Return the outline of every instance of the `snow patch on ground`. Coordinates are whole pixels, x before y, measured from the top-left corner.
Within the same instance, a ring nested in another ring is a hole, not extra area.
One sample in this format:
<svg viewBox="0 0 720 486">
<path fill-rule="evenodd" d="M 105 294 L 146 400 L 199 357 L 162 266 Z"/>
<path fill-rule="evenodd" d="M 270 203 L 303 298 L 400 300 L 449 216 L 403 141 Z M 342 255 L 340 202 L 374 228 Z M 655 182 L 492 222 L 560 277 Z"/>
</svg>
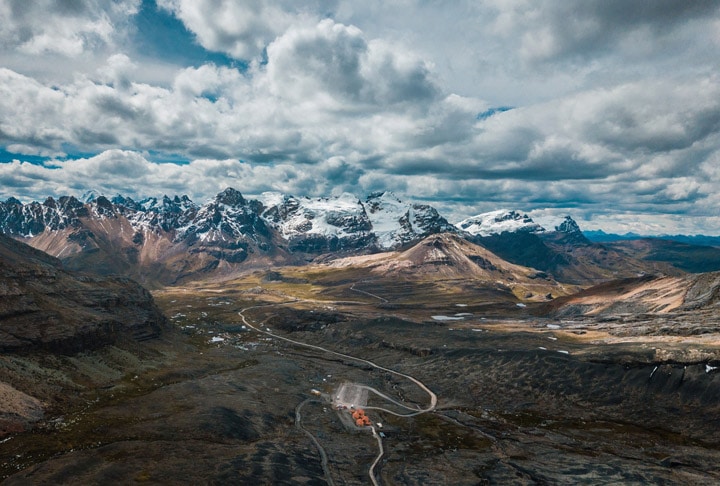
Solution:
<svg viewBox="0 0 720 486">
<path fill-rule="evenodd" d="M 433 315 L 432 318 L 433 319 L 437 321 L 457 321 L 464 320 L 464 317 L 451 316 L 439 315 Z"/>
</svg>

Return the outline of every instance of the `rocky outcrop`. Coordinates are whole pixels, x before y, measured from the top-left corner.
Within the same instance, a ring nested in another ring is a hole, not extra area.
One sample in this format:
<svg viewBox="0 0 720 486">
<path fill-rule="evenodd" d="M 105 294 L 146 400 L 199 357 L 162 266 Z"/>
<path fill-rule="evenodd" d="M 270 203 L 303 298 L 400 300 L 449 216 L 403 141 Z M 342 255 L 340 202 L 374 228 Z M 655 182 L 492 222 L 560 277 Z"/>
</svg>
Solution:
<svg viewBox="0 0 720 486">
<path fill-rule="evenodd" d="M 3 352 L 43 350 L 59 353 L 72 353 L 83 350 L 92 349 L 124 339 L 142 340 L 158 336 L 166 324 L 166 320 L 148 292 L 137 283 L 126 278 L 105 278 L 72 274 L 63 269 L 60 261 L 13 239 L 0 235 L 0 348 Z"/>
</svg>

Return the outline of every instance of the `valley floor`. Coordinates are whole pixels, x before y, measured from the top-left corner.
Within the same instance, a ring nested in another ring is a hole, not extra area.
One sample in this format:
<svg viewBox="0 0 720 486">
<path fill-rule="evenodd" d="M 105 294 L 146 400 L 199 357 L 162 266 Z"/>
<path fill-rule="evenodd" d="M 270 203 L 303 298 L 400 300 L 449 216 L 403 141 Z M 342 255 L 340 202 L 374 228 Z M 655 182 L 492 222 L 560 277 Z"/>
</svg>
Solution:
<svg viewBox="0 0 720 486">
<path fill-rule="evenodd" d="M 176 327 L 162 339 L 123 349 L 128 361 L 120 374 L 112 374 L 120 360 L 99 352 L 56 363 L 67 382 L 58 378 L 57 391 L 66 386 L 67 403 L 56 403 L 45 420 L 32 431 L 9 436 L 0 445 L 5 484 L 99 484 L 137 482 L 181 484 L 370 484 L 369 469 L 383 449 L 373 473 L 380 484 L 720 484 L 720 353 L 720 335 L 714 322 L 698 322 L 672 326 L 668 319 L 558 320 L 533 317 L 533 305 L 519 306 L 509 301 L 489 305 L 482 295 L 461 292 L 437 293 L 433 286 L 418 290 L 351 281 L 326 287 L 296 282 L 248 280 L 158 291 L 154 296 Z M 352 400 L 361 400 L 375 432 L 348 423 L 349 412 L 332 400 L 344 384 L 352 384 Z M 102 378 L 80 373 L 91 362 L 108 371 Z M 428 393 L 408 376 L 425 385 L 438 398 L 433 407 Z M 686 329 L 679 336 L 666 329 Z M 39 356 L 25 361 L 40 363 Z"/>
</svg>

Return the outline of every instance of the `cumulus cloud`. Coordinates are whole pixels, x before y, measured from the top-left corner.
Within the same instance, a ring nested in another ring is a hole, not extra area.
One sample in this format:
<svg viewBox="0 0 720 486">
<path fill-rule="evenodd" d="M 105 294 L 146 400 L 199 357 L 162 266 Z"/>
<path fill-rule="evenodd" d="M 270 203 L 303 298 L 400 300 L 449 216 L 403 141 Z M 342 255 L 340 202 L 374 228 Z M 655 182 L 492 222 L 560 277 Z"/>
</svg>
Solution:
<svg viewBox="0 0 720 486">
<path fill-rule="evenodd" d="M 399 53 L 381 41 L 368 43 L 359 29 L 327 19 L 310 28 L 293 28 L 273 42 L 268 48 L 267 72 L 272 92 L 277 96 L 290 98 L 296 101 L 319 98 L 321 103 L 328 97 L 339 104 L 334 108 L 340 110 L 356 104 L 369 104 L 376 107 L 382 104 L 393 104 L 405 101 L 418 102 L 431 100 L 438 92 L 431 79 L 429 70 L 425 64 L 410 53 Z"/>
<path fill-rule="evenodd" d="M 128 18 L 138 12 L 140 0 L 126 0 L 107 2 L 96 0 L 81 1 L 43 0 L 32 1 L 20 0 L 8 0 L 0 4 L 0 44 L 6 50 L 15 49 L 24 54 L 40 54 L 53 53 L 69 56 L 77 56 L 90 49 L 113 42 L 119 27 L 127 24 Z"/>
<path fill-rule="evenodd" d="M 590 1 L 576 4 L 554 0 L 438 3 L 412 0 L 402 2 L 294 1 L 159 0 L 161 10 L 177 17 L 201 46 L 250 63 L 210 62 L 167 69 L 160 83 L 141 76 L 152 65 L 138 53 L 124 52 L 115 45 L 140 2 L 42 2 L 4 2 L 0 9 L 0 42 L 7 50 L 27 56 L 29 66 L 53 56 L 66 56 L 69 65 L 88 54 L 101 61 L 64 78 L 34 76 L 31 70 L 0 64 L 0 147 L 22 161 L 38 155 L 54 159 L 40 166 L 16 161 L 0 165 L 0 182 L 7 194 L 41 199 L 47 194 L 82 193 L 82 186 L 137 196 L 185 193 L 200 201 L 231 185 L 250 195 L 272 190 L 315 196 L 344 191 L 359 193 L 389 189 L 407 197 L 432 203 L 453 220 L 500 207 L 542 210 L 553 215 L 573 207 L 581 222 L 599 221 L 600 214 L 686 214 L 707 224 L 708 212 L 720 210 L 720 80 L 714 70 L 720 43 L 715 35 L 720 16 L 715 2 Z M 182 165 L 157 160 L 183 160 Z"/>
<path fill-rule="evenodd" d="M 292 0 L 283 1 L 259 2 L 250 0 L 157 0 L 158 5 L 171 12 L 184 23 L 185 27 L 195 35 L 198 42 L 208 50 L 223 52 L 238 59 L 251 60 L 261 56 L 266 46 L 293 24 L 301 22 L 312 23 L 321 6 L 328 7 L 331 2 L 304 2 L 300 5 Z"/>
<path fill-rule="evenodd" d="M 233 159 L 198 159 L 184 165 L 151 162 L 146 154 L 133 151 L 113 149 L 101 153 L 93 157 L 67 160 L 53 160 L 42 166 L 16 160 L 10 163 L 0 164 L 0 196 L 5 199 L 11 196 L 29 200 L 41 200 L 48 195 L 57 196 L 71 194 L 78 196 L 91 188 L 109 196 L 120 194 L 137 198 L 152 196 L 186 194 L 201 204 L 227 187 L 233 187 L 248 195 L 258 195 L 267 191 L 276 191 L 293 194 L 327 194 L 356 188 L 357 176 L 348 178 L 348 172 L 358 171 L 340 158 L 332 158 L 311 166 L 301 168 L 293 164 L 284 163 L 265 165 L 257 165 Z"/>
<path fill-rule="evenodd" d="M 180 70 L 169 87 L 160 87 L 132 81 L 133 64 L 127 56 L 114 54 L 96 75 L 79 77 L 67 85 L 49 86 L 8 69 L 0 69 L 0 142 L 13 146 L 37 145 L 60 154 L 68 144 L 89 153 L 117 147 L 174 152 L 191 157 L 238 158 L 260 162 L 290 160 L 302 163 L 314 163 L 338 155 L 363 157 L 385 146 L 401 146 L 402 139 L 417 129 L 413 121 L 430 107 L 443 116 L 452 113 L 451 123 L 457 124 L 460 116 L 472 124 L 474 114 L 448 102 L 446 106 L 423 63 L 409 55 L 395 55 L 386 48 L 366 41 L 359 30 L 326 20 L 308 29 L 290 32 L 270 45 L 268 63 L 244 74 L 234 68 L 209 64 Z M 421 124 L 437 127 L 435 114 Z M 316 60 L 310 69 L 306 64 L 312 50 Z M 316 47 L 305 53 L 308 44 Z"/>
</svg>

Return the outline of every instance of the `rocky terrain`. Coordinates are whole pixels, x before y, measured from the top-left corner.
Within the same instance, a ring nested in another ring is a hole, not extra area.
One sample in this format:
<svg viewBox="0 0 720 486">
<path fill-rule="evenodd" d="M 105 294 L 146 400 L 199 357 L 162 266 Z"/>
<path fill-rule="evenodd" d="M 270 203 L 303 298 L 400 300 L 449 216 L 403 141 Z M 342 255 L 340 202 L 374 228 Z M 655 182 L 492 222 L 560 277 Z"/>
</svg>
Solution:
<svg viewBox="0 0 720 486">
<path fill-rule="evenodd" d="M 453 227 L 431 207 L 403 202 L 388 193 L 372 195 L 364 201 L 348 195 L 313 199 L 271 194 L 253 202 L 230 188 L 200 207 L 185 197 L 141 201 L 98 196 L 86 203 L 70 198 L 26 204 L 11 199 L 0 205 L 2 230 L 55 254 L 59 259 L 0 234 L 0 476 L 6 484 L 96 484 L 142 482 L 173 484 L 369 484 L 371 475 L 382 484 L 720 484 L 720 433 L 712 425 L 720 420 L 720 274 L 689 274 L 677 267 L 710 254 L 699 248 L 657 247 L 596 244 L 588 240 L 570 217 L 549 232 L 519 212 L 505 211 L 474 217 Z M 359 427 L 338 397 L 361 402 L 368 425 Z M 134 276 L 155 287 L 154 296 L 126 277 L 101 277 L 110 273 Z M 67 268 L 95 270 L 95 275 L 74 273 Z"/>
<path fill-rule="evenodd" d="M 63 400 L 62 387 L 52 387 L 47 380 L 47 373 L 61 373 L 55 367 L 53 356 L 71 356 L 125 343 L 137 343 L 158 337 L 168 326 L 167 320 L 155 304 L 149 292 L 136 283 L 122 277 L 108 278 L 75 274 L 65 271 L 58 260 L 42 252 L 0 234 L 0 347 L 3 365 L 0 369 L 0 436 L 23 430 L 42 417 L 47 404 L 55 400 Z"/>
<path fill-rule="evenodd" d="M 481 214 L 452 225 L 431 206 L 401 201 L 391 193 L 372 194 L 363 200 L 349 194 L 323 198 L 298 197 L 267 192 L 258 200 L 247 199 L 230 187 L 200 207 L 185 196 L 146 199 L 139 202 L 119 195 L 111 199 L 93 194 L 86 203 L 69 196 L 25 204 L 12 198 L 0 203 L 0 231 L 60 258 L 68 268 L 107 275 L 121 274 L 132 278 L 153 289 L 209 278 L 228 278 L 253 269 L 282 265 L 303 264 L 318 258 L 325 259 L 407 249 L 429 235 L 450 232 L 486 248 L 511 263 L 534 268 L 561 282 L 585 285 L 643 274 L 680 275 L 687 271 L 693 272 L 716 269 L 719 249 L 651 240 L 628 241 L 609 244 L 593 243 L 585 237 L 575 221 L 568 217 L 552 231 L 546 230 L 526 215 L 514 210 L 502 210 Z"/>
<path fill-rule="evenodd" d="M 563 299 L 517 306 L 505 296 L 494 301 L 484 292 L 441 292 L 417 279 L 411 292 L 391 282 L 354 280 L 353 276 L 366 271 L 345 265 L 337 267 L 326 265 L 260 271 L 230 282 L 157 291 L 156 298 L 182 334 L 171 336 L 176 353 L 167 353 L 149 369 L 113 382 L 107 389 L 78 395 L 85 407 L 64 413 L 61 424 L 13 437 L 0 445 L 5 464 L 6 484 L 49 483 L 79 484 L 134 481 L 174 483 L 369 484 L 368 470 L 379 449 L 370 431 L 353 428 L 323 395 L 330 395 L 347 382 L 371 387 L 414 409 L 427 408 L 428 396 L 412 382 L 354 360 L 327 353 L 324 348 L 371 361 L 421 380 L 438 396 L 435 410 L 406 418 L 370 408 L 394 406 L 378 395 L 370 397 L 365 410 L 379 433 L 385 451 L 375 471 L 380 484 L 713 484 L 719 481 L 720 438 L 717 428 L 708 426 L 720 420 L 720 355 L 717 320 L 706 322 L 698 335 L 688 328 L 681 337 L 658 328 L 651 332 L 644 321 L 536 317 L 544 307 L 562 303 Z M 697 279 L 677 309 L 711 309 L 715 303 L 712 276 L 706 285 Z M 273 338 L 246 327 L 241 314 L 251 323 L 297 342 L 312 344 L 312 349 Z M 625 294 L 650 280 L 625 282 Z M 668 313 L 647 308 L 646 321 Z M 669 318 L 668 329 L 677 328 Z"/>
<path fill-rule="evenodd" d="M 212 276 L 220 278 L 248 269 L 305 262 L 320 254 L 333 253 L 367 253 L 395 249 L 412 244 L 431 234 L 456 230 L 430 206 L 403 202 L 390 193 L 373 194 L 363 201 L 349 195 L 327 198 L 300 198 L 278 194 L 264 194 L 263 202 L 245 199 L 237 190 L 228 188 L 206 204 L 198 206 L 185 196 L 159 199 L 151 198 L 138 202 L 120 195 L 111 199 L 99 195 L 84 203 L 71 196 L 24 204 L 13 198 L 0 203 L 0 231 L 61 259 L 68 268 L 103 274 L 124 274 L 153 288 Z"/>
<path fill-rule="evenodd" d="M 44 253 L 0 234 L 0 319 L 2 323 L 0 330 L 0 348 L 4 352 L 14 352 L 29 349 L 42 349 L 58 353 L 69 353 L 98 347 L 116 341 L 120 335 L 131 335 L 137 338 L 152 337 L 160 332 L 164 318 L 147 291 L 136 283 L 124 278 L 105 278 L 73 274 L 64 270 L 58 260 Z"/>
<path fill-rule="evenodd" d="M 633 277 L 639 274 L 654 274 L 679 275 L 685 272 L 665 260 L 644 259 L 642 255 L 626 252 L 609 245 L 592 242 L 585 237 L 576 222 L 569 216 L 552 231 L 539 231 L 532 220 L 522 219 L 524 225 L 514 231 L 492 231 L 488 228 L 471 237 L 470 240 L 489 249 L 505 260 L 521 265 L 535 268 L 548 273 L 560 281 L 574 284 L 591 285 L 610 280 Z"/>
</svg>

